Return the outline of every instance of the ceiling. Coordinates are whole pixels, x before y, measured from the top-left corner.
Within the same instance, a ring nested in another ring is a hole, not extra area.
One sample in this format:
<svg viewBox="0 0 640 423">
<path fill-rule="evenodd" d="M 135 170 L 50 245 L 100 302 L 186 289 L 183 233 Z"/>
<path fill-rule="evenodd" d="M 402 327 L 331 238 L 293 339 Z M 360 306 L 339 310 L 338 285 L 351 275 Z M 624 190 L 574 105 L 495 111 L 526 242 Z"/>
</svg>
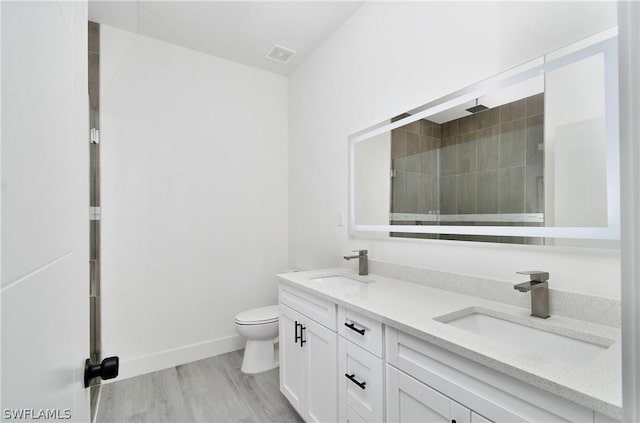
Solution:
<svg viewBox="0 0 640 423">
<path fill-rule="evenodd" d="M 93 1 L 89 2 L 89 20 L 166 41 L 236 62 L 287 76 L 305 57 L 317 47 L 360 7 L 363 2 L 349 1 Z M 265 58 L 275 43 L 298 51 L 289 63 L 283 64 Z"/>
</svg>

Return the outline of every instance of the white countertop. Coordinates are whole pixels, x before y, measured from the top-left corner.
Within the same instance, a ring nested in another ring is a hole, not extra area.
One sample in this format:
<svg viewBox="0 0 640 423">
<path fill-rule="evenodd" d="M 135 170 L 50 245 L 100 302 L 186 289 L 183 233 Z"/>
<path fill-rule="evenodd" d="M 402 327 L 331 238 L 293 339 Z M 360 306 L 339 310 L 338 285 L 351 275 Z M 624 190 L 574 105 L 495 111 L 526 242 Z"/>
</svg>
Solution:
<svg viewBox="0 0 640 423">
<path fill-rule="evenodd" d="M 574 330 L 595 337 L 607 338 L 615 342 L 594 360 L 584 365 L 569 364 L 510 346 L 434 320 L 437 317 L 471 307 L 480 307 L 515 316 L 520 319 L 534 319 L 533 324 L 537 324 L 542 320 L 529 316 L 530 310 L 484 299 L 376 275 L 360 276 L 353 270 L 344 268 L 334 268 L 281 274 L 277 275 L 280 280 L 343 306 L 377 319 L 388 325 L 409 333 L 467 358 L 618 420 L 622 420 L 621 365 L 620 329 L 552 315 L 543 325 L 554 326 L 556 334 L 566 330 Z M 375 281 L 374 283 L 344 284 L 323 284 L 311 279 L 334 275 L 347 275 L 351 278 Z"/>
</svg>

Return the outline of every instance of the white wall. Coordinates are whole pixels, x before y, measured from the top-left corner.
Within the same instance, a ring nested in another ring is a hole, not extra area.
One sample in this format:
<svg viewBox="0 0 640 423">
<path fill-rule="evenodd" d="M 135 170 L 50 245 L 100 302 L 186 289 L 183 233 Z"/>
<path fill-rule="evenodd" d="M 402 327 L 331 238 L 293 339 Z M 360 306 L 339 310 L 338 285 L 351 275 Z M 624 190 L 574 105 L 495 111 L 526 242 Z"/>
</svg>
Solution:
<svg viewBox="0 0 640 423">
<path fill-rule="evenodd" d="M 341 254 L 360 247 L 369 248 L 371 258 L 511 281 L 520 281 L 515 271 L 535 268 L 550 271 L 553 288 L 619 298 L 620 282 L 619 252 L 615 250 L 577 249 L 554 247 L 520 246 L 402 239 L 381 241 L 349 238 L 348 228 L 336 226 L 336 213 L 348 213 L 348 158 L 347 137 L 353 133 L 560 47 L 612 26 L 616 23 L 616 3 L 524 2 L 427 2 L 381 3 L 374 2 L 365 4 L 292 73 L 289 83 L 289 263 L 291 267 L 314 268 L 341 265 Z"/>
<path fill-rule="evenodd" d="M 102 339 L 104 356 L 116 354 L 121 357 L 121 376 L 127 377 L 241 348 L 243 344 L 233 325 L 234 317 L 240 310 L 277 303 L 276 274 L 287 269 L 287 82 L 284 77 L 234 63 L 191 50 L 103 25 L 101 29 L 101 107 L 102 231 Z"/>
<path fill-rule="evenodd" d="M 89 392 L 83 385 L 84 360 L 89 356 L 89 252 L 88 214 L 89 196 L 87 66 L 87 2 L 53 2 L 2 2 L 1 38 L 2 42 L 1 167 L 2 217 L 1 268 L 2 350 L 2 388 L 0 394 L 4 419 L 6 410 L 27 408 L 35 411 L 51 408 L 65 416 L 65 408 L 69 410 L 71 421 L 89 421 Z"/>
</svg>

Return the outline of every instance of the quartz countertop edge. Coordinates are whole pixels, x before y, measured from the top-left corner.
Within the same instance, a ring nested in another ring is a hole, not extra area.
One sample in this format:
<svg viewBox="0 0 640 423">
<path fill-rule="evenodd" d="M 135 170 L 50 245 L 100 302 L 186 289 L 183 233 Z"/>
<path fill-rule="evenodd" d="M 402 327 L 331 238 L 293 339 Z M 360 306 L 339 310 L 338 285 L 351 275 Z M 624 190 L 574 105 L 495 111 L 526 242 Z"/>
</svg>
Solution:
<svg viewBox="0 0 640 423">
<path fill-rule="evenodd" d="M 277 274 L 278 280 L 380 321 L 385 324 L 429 342 L 437 346 L 546 391 L 618 420 L 622 420 L 621 387 L 620 329 L 553 315 L 544 322 L 558 327 L 613 340 L 613 344 L 595 360 L 583 366 L 574 366 L 526 352 L 502 343 L 498 343 L 437 321 L 434 318 L 471 307 L 486 308 L 511 315 L 529 317 L 530 310 L 463 294 L 377 275 L 359 276 L 354 270 L 346 268 L 330 268 L 317 270 Z M 341 276 L 373 282 L 358 284 L 357 291 L 336 286 L 324 286 L 311 279 L 331 276 Z"/>
</svg>

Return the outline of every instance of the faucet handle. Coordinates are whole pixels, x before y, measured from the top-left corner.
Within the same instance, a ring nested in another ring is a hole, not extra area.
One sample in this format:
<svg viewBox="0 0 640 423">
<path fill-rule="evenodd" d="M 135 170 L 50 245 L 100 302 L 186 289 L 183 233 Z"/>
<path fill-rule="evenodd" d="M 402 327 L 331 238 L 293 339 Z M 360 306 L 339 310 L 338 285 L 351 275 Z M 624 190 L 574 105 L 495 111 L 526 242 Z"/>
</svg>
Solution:
<svg viewBox="0 0 640 423">
<path fill-rule="evenodd" d="M 366 255 L 368 254 L 368 250 L 364 249 L 360 250 L 352 250 L 352 252 L 356 252 L 360 254 L 358 255 Z"/>
<path fill-rule="evenodd" d="M 520 271 L 515 273 L 529 276 L 531 281 L 540 282 L 544 282 L 548 280 L 549 278 L 549 273 L 544 271 Z"/>
</svg>

